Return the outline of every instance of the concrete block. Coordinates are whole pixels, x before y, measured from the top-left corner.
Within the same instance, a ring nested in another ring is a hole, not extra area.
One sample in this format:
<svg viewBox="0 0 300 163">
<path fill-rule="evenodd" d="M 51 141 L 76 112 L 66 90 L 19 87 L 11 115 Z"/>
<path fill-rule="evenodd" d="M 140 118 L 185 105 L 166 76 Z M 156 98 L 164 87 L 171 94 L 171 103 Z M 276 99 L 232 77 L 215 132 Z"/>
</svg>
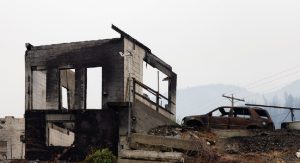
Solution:
<svg viewBox="0 0 300 163">
<path fill-rule="evenodd" d="M 203 150 L 202 145 L 207 143 L 200 140 L 194 141 L 196 140 L 186 140 L 168 137 L 159 136 L 140 134 L 132 134 L 130 141 L 130 147 L 134 149 L 138 149 L 140 144 L 152 146 L 159 146 L 163 147 L 172 148 L 190 151 L 199 151 Z"/>
</svg>

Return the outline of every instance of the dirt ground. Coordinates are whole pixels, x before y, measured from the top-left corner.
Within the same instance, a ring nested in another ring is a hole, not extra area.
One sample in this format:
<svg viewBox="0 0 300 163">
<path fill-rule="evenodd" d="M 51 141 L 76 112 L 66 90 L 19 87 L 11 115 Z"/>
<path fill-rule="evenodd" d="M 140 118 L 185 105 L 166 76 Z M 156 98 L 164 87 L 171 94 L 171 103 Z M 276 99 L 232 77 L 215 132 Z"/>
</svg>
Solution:
<svg viewBox="0 0 300 163">
<path fill-rule="evenodd" d="M 296 157 L 296 153 L 300 148 L 300 131 L 288 131 L 278 130 L 274 131 L 256 130 L 250 131 L 255 134 L 252 136 L 239 136 L 226 138 L 222 138 L 210 131 L 204 130 L 197 130 L 190 128 L 183 128 L 179 126 L 162 126 L 151 130 L 148 134 L 155 135 L 173 137 L 190 140 L 200 140 L 205 143 L 199 144 L 200 143 L 194 145 L 204 150 L 200 152 L 184 151 L 186 157 L 185 162 L 212 162 L 229 163 L 233 162 L 240 163 L 267 163 L 271 162 L 278 163 L 288 163 L 293 162 L 300 163 L 300 159 Z M 196 147 L 191 147 L 192 150 Z"/>
</svg>

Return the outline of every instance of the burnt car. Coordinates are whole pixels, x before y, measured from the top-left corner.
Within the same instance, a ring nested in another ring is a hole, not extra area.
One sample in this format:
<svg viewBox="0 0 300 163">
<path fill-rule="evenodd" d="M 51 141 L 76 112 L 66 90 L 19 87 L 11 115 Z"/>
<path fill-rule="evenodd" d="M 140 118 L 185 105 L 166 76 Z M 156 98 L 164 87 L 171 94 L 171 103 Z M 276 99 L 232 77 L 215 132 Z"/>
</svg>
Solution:
<svg viewBox="0 0 300 163">
<path fill-rule="evenodd" d="M 237 107 L 223 106 L 219 107 L 204 115 L 200 115 L 190 116 L 184 117 L 182 121 L 183 126 L 201 128 L 205 127 L 209 128 L 228 129 L 266 129 L 273 130 L 275 129 L 274 124 L 268 112 L 262 108 L 256 107 Z"/>
</svg>

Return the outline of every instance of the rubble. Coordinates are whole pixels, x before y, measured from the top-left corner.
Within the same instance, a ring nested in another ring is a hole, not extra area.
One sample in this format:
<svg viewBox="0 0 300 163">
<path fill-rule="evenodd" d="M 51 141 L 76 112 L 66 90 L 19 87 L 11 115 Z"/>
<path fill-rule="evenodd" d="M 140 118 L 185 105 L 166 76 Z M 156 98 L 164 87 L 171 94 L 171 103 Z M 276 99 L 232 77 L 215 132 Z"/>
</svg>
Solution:
<svg viewBox="0 0 300 163">
<path fill-rule="evenodd" d="M 202 142 L 201 147 L 202 151 L 192 151 L 193 147 L 190 147 L 191 150 L 186 150 L 185 155 L 185 162 L 295 162 L 300 156 L 300 151 L 297 150 L 300 148 L 300 131 L 290 131 L 278 130 L 274 131 L 258 130 L 247 130 L 247 132 L 240 130 L 231 131 L 236 133 L 241 132 L 241 136 L 232 135 L 231 137 L 223 137 L 222 133 L 226 131 L 212 130 L 196 130 L 192 128 L 188 128 L 177 126 L 161 126 L 154 129 L 150 130 L 148 134 L 159 136 L 171 137 L 184 140 L 191 140 L 195 142 Z M 248 136 L 244 133 L 249 133 Z M 297 151 L 295 158 L 295 151 Z"/>
<path fill-rule="evenodd" d="M 175 136 L 179 135 L 182 130 L 181 126 L 177 125 L 179 126 L 175 125 L 166 125 L 164 126 L 160 126 L 156 128 L 151 129 L 148 133 L 148 134 L 152 135 L 167 136 Z"/>
<path fill-rule="evenodd" d="M 300 146 L 300 134 L 298 134 L 294 132 L 288 132 L 277 131 L 267 134 L 262 134 L 254 136 L 235 137 L 229 138 L 225 141 L 229 144 L 231 144 L 231 142 L 234 142 L 238 144 L 239 152 L 245 152 L 243 153 L 254 152 L 259 152 L 278 151 L 285 151 L 290 150 L 297 147 L 297 145 Z"/>
</svg>

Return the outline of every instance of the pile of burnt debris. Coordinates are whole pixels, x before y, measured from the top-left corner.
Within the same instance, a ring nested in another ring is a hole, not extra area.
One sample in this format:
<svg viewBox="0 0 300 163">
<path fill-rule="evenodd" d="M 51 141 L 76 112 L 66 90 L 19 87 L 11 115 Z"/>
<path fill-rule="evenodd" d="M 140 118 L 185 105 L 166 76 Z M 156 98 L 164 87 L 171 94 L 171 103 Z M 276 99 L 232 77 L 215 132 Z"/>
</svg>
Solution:
<svg viewBox="0 0 300 163">
<path fill-rule="evenodd" d="M 218 130 L 214 129 L 208 130 L 201 130 L 173 125 L 174 126 L 161 126 L 153 129 L 148 132 L 149 135 L 153 135 L 176 138 L 186 140 L 191 140 L 195 141 L 194 145 L 199 147 L 203 150 L 196 151 L 194 147 L 191 147 L 191 150 L 184 150 L 185 158 L 185 162 L 191 162 L 195 161 L 200 162 L 268 162 L 294 162 L 299 161 L 295 154 L 300 148 L 300 131 L 293 131 L 277 130 L 273 131 L 261 130 Z"/>
<path fill-rule="evenodd" d="M 152 135 L 167 136 L 176 136 L 180 134 L 183 130 L 183 128 L 181 126 L 177 125 L 167 125 L 163 126 L 160 126 L 156 128 L 151 129 L 148 133 L 148 134 Z"/>
<path fill-rule="evenodd" d="M 264 132 L 259 135 L 252 136 L 236 137 L 229 138 L 228 137 L 227 142 L 234 142 L 238 144 L 238 149 L 240 149 L 236 152 L 242 152 L 246 153 L 251 152 L 266 152 L 275 150 L 278 151 L 287 151 L 292 150 L 296 151 L 299 149 L 300 141 L 300 132 L 298 131 L 289 132 L 283 131 L 275 131 L 273 132 Z"/>
<path fill-rule="evenodd" d="M 179 125 L 169 125 L 171 126 L 166 125 L 164 126 L 160 126 L 156 128 L 151 129 L 148 133 L 150 135 L 162 136 L 180 138 L 180 139 L 189 140 L 204 140 L 206 141 L 208 145 L 216 143 L 215 142 L 216 138 L 216 134 L 210 131 L 206 130 L 200 130 L 196 128 L 188 127 L 183 127 Z"/>
</svg>

